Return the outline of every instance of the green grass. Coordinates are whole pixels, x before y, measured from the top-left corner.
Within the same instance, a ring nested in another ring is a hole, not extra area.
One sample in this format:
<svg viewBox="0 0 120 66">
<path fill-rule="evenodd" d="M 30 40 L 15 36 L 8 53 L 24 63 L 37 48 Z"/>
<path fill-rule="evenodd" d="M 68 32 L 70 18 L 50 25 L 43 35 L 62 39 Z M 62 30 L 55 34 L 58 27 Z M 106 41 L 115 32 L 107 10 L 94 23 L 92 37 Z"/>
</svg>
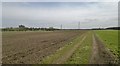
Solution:
<svg viewBox="0 0 120 66">
<path fill-rule="evenodd" d="M 103 39 L 103 43 L 104 42 L 106 47 L 115 55 L 118 57 L 119 53 L 118 46 L 118 30 L 97 30 L 95 31 L 98 36 L 99 36 L 102 41 Z"/>
<path fill-rule="evenodd" d="M 76 50 L 72 56 L 71 55 L 71 59 L 70 57 L 69 60 L 65 63 L 70 64 L 88 64 L 89 62 L 90 57 L 92 52 L 91 49 L 92 51 L 92 35 L 90 31 L 87 35 L 86 39 L 84 40 L 78 48 L 77 50 L 76 48 Z"/>
<path fill-rule="evenodd" d="M 56 50 L 56 54 L 55 52 L 54 54 L 47 57 L 40 63 L 45 64 L 49 64 L 53 63 L 53 61 L 57 60 L 59 58 L 64 54 L 70 50 L 70 48 L 71 50 L 73 46 L 79 42 L 81 42 L 79 41 L 83 38 L 79 36 L 77 38 L 67 44 L 63 47 L 61 48 L 57 51 Z"/>
</svg>

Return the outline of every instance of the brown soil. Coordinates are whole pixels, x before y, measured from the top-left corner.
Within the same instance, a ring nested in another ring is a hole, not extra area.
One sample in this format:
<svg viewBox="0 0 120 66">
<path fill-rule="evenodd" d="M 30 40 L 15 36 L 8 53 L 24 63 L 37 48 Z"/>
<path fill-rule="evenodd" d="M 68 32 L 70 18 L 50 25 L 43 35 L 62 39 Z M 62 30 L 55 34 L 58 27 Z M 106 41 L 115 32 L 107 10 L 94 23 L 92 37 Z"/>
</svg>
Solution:
<svg viewBox="0 0 120 66">
<path fill-rule="evenodd" d="M 90 60 L 90 64 L 115 64 L 116 63 L 114 55 L 109 51 L 107 49 L 104 45 L 102 41 L 95 35 L 93 35 L 93 49 L 92 56 Z"/>
<path fill-rule="evenodd" d="M 65 42 L 67 42 L 71 40 L 77 36 L 79 34 L 83 34 L 84 32 L 85 31 L 78 32 L 80 31 L 56 31 L 54 32 L 22 32 L 12 33 L 8 33 L 4 34 L 3 32 L 2 39 L 2 63 L 5 64 L 36 64 L 40 62 L 44 58 L 49 55 L 53 54 L 56 50 L 64 46 L 65 44 Z"/>
</svg>

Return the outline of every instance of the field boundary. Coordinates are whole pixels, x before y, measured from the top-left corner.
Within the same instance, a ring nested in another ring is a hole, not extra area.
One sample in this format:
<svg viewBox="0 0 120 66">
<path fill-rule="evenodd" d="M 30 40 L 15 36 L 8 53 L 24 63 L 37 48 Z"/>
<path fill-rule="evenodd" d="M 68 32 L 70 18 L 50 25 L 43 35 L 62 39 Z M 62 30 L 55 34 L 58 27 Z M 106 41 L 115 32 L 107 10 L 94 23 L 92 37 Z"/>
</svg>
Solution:
<svg viewBox="0 0 120 66">
<path fill-rule="evenodd" d="M 60 64 L 62 61 L 60 61 L 60 63 L 56 62 L 56 60 L 58 61 L 59 58 L 61 58 L 61 56 L 65 54 L 65 55 L 68 54 L 66 52 L 69 52 L 69 50 L 73 48 L 73 46 L 75 46 L 77 42 L 76 42 L 79 39 L 79 40 L 82 39 L 85 36 L 86 33 L 81 35 L 81 36 L 79 36 L 74 39 L 63 47 L 57 50 L 56 53 L 53 54 L 53 55 L 51 55 L 45 58 L 43 61 L 41 62 L 42 64 L 56 64 L 57 63 L 57 64 Z M 74 41 L 75 41 L 75 42 Z M 73 42 L 74 42 L 74 43 Z M 72 54 L 72 53 L 71 53 Z M 70 56 L 71 56 L 71 55 Z M 66 60 L 65 60 L 66 61 Z"/>
<path fill-rule="evenodd" d="M 90 57 L 91 59 L 90 55 L 91 57 L 92 47 L 92 33 L 90 30 L 88 33 L 87 31 L 86 37 L 80 45 L 75 51 L 71 57 L 69 58 L 65 64 L 88 64 L 89 62 Z"/>
<path fill-rule="evenodd" d="M 60 64 L 65 62 L 74 52 L 80 45 L 85 39 L 86 37 L 85 35 L 80 42 L 80 43 L 77 44 L 72 47 L 74 48 L 71 49 L 63 55 L 61 56 L 63 57 L 61 57 L 54 62 L 53 63 L 53 64 L 57 63 L 55 64 Z"/>
</svg>

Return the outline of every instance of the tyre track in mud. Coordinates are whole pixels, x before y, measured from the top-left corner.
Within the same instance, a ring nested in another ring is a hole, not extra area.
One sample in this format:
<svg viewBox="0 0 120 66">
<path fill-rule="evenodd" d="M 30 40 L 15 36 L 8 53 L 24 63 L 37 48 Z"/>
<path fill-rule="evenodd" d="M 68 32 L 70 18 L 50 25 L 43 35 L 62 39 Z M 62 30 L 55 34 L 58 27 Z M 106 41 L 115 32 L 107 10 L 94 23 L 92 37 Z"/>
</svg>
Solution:
<svg viewBox="0 0 120 66">
<path fill-rule="evenodd" d="M 98 35 L 97 37 L 94 33 L 93 36 L 93 44 L 92 55 L 90 60 L 90 64 L 117 64 L 116 59 L 115 61 L 115 56 L 105 47 L 103 42 L 98 38 Z"/>
</svg>

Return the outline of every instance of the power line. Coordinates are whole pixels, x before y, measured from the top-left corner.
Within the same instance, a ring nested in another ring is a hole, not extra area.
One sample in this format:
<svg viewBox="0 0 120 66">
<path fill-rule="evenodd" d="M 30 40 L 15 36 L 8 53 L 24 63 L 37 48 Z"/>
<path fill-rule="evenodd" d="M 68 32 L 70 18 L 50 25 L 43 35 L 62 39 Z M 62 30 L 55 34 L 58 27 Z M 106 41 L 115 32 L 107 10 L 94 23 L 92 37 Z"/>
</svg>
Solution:
<svg viewBox="0 0 120 66">
<path fill-rule="evenodd" d="M 62 28 L 62 23 L 61 25 L 61 30 Z"/>
<path fill-rule="evenodd" d="M 80 29 L 80 22 L 78 22 L 78 29 Z"/>
</svg>

